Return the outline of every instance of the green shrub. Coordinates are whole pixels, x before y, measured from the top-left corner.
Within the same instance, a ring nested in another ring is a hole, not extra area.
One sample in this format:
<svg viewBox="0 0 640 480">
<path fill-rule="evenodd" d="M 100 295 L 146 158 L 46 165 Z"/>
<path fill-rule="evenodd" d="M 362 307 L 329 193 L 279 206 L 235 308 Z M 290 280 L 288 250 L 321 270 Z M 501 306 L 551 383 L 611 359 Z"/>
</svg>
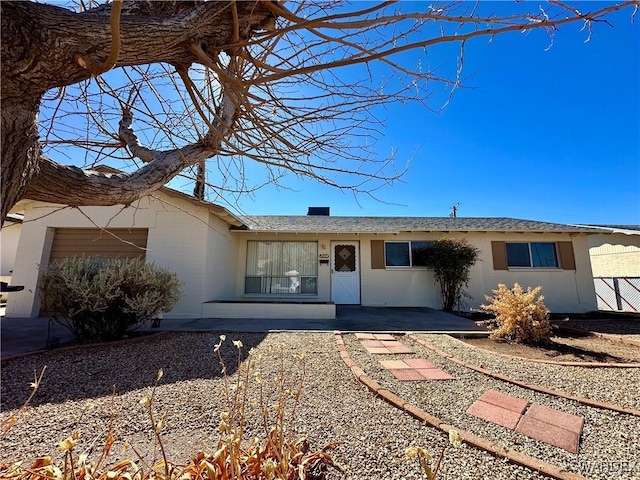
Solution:
<svg viewBox="0 0 640 480">
<path fill-rule="evenodd" d="M 44 271 L 41 283 L 42 297 L 42 308 L 73 333 L 77 340 L 84 342 L 95 342 L 119 339 L 132 330 L 151 321 L 156 316 L 173 308 L 179 300 L 181 283 L 176 274 L 139 259 L 125 259 L 94 257 L 72 257 L 51 265 Z"/>
<path fill-rule="evenodd" d="M 427 245 L 424 250 L 427 265 L 434 270 L 435 281 L 439 284 L 442 298 L 442 307 L 444 311 L 451 312 L 462 297 L 468 297 L 464 289 L 468 284 L 471 268 L 477 261 L 480 251 L 465 240 L 449 239 L 441 239 Z"/>
<path fill-rule="evenodd" d="M 540 295 L 541 286 L 534 288 L 528 287 L 526 293 L 517 282 L 511 290 L 503 284 L 499 284 L 498 289 L 493 291 L 494 296 L 484 296 L 489 303 L 480 307 L 485 311 L 495 314 L 495 319 L 498 325 L 497 329 L 493 331 L 490 338 L 495 339 L 505 339 L 519 343 L 536 344 L 549 342 L 552 330 L 548 317 L 549 311 L 544 302 L 544 296 Z"/>
</svg>

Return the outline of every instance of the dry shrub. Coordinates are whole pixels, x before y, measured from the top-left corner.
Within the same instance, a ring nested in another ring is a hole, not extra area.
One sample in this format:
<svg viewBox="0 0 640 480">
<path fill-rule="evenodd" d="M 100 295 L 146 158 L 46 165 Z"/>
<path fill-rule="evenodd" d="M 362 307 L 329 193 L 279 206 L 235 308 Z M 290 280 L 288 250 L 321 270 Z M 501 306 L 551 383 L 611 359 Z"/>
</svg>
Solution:
<svg viewBox="0 0 640 480">
<path fill-rule="evenodd" d="M 534 288 L 528 287 L 526 293 L 517 282 L 511 290 L 503 284 L 499 284 L 498 289 L 493 291 L 493 297 L 484 295 L 489 304 L 480 306 L 485 311 L 495 314 L 495 319 L 499 327 L 491 333 L 490 339 L 504 339 L 518 343 L 537 344 L 548 342 L 551 336 L 551 325 L 548 319 L 549 310 L 543 302 L 544 296 L 540 294 L 541 286 Z"/>
<path fill-rule="evenodd" d="M 261 356 L 249 352 L 248 358 L 242 363 L 242 342 L 232 342 L 238 351 L 238 369 L 234 379 L 228 377 L 220 349 L 226 337 L 222 336 L 214 348 L 218 355 L 223 375 L 223 389 L 226 399 L 225 411 L 220 412 L 219 439 L 214 453 L 194 452 L 187 464 L 179 464 L 168 459 L 163 445 L 162 434 L 169 412 L 159 413 L 156 408 L 156 388 L 163 375 L 161 369 L 149 394 L 139 401 L 147 416 L 161 454 L 162 459 L 150 465 L 139 456 L 138 461 L 125 459 L 114 465 L 106 465 L 106 460 L 115 442 L 111 425 L 106 433 L 103 447 L 92 460 L 85 454 L 78 454 L 75 447 L 81 433 L 77 431 L 59 443 L 58 448 L 64 452 L 64 461 L 58 466 L 50 455 L 39 458 L 27 468 L 20 462 L 11 464 L 0 462 L 0 479 L 23 480 L 200 480 L 322 480 L 329 466 L 344 471 L 327 452 L 339 444 L 334 442 L 316 451 L 311 451 L 309 441 L 305 438 L 294 439 L 295 412 L 301 397 L 305 374 L 304 355 L 296 355 L 292 366 L 285 360 L 284 345 L 270 351 L 279 363 L 279 371 L 274 380 L 265 383 L 260 374 Z M 262 420 L 262 434 L 249 440 L 245 430 L 250 408 L 257 408 Z M 2 426 L 5 436 L 18 419 L 12 417 L 11 422 Z M 137 451 L 132 444 L 130 448 L 137 456 Z M 38 385 L 38 379 L 34 385 L 34 393 Z"/>
<path fill-rule="evenodd" d="M 54 319 L 69 330 L 79 342 L 85 343 L 115 340 L 122 338 L 131 331 L 143 325 L 150 323 L 152 318 L 163 312 L 167 312 L 174 308 L 180 298 L 181 283 L 176 274 L 140 259 L 105 258 L 97 256 L 89 257 L 70 257 L 49 266 L 43 271 L 41 285 L 43 310 L 53 315 Z"/>
</svg>

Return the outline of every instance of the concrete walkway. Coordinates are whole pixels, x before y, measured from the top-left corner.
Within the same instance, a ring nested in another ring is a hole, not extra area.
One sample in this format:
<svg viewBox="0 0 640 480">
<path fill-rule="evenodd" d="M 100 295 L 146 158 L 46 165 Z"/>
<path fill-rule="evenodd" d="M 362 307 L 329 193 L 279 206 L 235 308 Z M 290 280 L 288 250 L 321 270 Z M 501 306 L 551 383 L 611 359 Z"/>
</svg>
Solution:
<svg viewBox="0 0 640 480">
<path fill-rule="evenodd" d="M 247 332 L 305 331 L 382 332 L 465 332 L 470 333 L 487 331 L 470 320 L 428 308 L 407 308 L 344 306 L 338 306 L 336 318 L 331 320 L 279 319 L 163 319 L 159 328 L 152 331 L 186 331 Z M 1 359 L 46 348 L 50 339 L 64 344 L 73 338 L 66 329 L 44 317 L 32 319 L 2 317 L 0 321 Z"/>
</svg>

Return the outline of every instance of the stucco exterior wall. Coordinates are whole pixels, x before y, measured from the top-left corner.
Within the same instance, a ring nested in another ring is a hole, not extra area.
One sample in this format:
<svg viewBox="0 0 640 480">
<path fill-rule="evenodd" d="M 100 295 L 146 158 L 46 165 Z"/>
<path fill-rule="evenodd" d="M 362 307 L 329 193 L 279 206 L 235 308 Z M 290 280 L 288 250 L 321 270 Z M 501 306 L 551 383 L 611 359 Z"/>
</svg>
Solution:
<svg viewBox="0 0 640 480">
<path fill-rule="evenodd" d="M 326 234 L 257 234 L 238 232 L 233 234 L 240 238 L 239 244 L 237 272 L 236 299 L 248 299 L 265 298 L 265 296 L 244 294 L 244 283 L 246 263 L 247 241 L 251 240 L 266 241 L 313 241 L 318 243 L 318 254 L 331 254 L 331 243 L 336 241 L 355 242 L 359 243 L 360 294 L 362 306 L 427 306 L 439 309 L 439 294 L 433 283 L 433 273 L 427 269 L 385 270 L 371 270 L 371 239 L 380 240 L 391 240 L 400 239 L 391 235 L 385 236 L 342 234 L 338 236 Z M 295 295 L 295 301 L 331 302 L 331 264 L 318 264 L 318 295 Z M 417 240 L 426 237 L 414 234 L 402 239 Z M 267 294 L 266 298 L 276 298 L 276 296 Z M 281 297 L 291 299 L 290 294 Z"/>
<path fill-rule="evenodd" d="M 619 233 L 617 234 L 606 234 L 590 235 L 588 243 L 591 260 L 592 271 L 594 277 L 640 277 L 640 235 L 627 235 Z"/>
<path fill-rule="evenodd" d="M 14 265 L 22 224 L 18 223 L 5 222 L 5 224 L 0 232 L 0 276 L 5 277 L 10 277 Z"/>
<path fill-rule="evenodd" d="M 209 215 L 209 227 L 207 231 L 207 257 L 206 261 L 207 267 L 205 274 L 204 291 L 204 301 L 221 300 L 231 300 L 236 299 L 236 288 L 237 270 L 239 259 L 238 239 L 232 235 L 226 223 L 215 216 Z"/>
<path fill-rule="evenodd" d="M 365 306 L 403 306 L 441 308 L 439 288 L 434 282 L 433 272 L 425 268 L 395 268 L 373 269 L 371 263 L 371 240 L 401 241 L 424 240 L 436 240 L 440 238 L 464 238 L 481 250 L 479 260 L 471 269 L 471 278 L 467 290 L 471 297 L 465 310 L 478 308 L 485 300 L 485 294 L 490 295 L 500 282 L 512 287 L 517 281 L 524 288 L 542 285 L 546 303 L 552 312 L 561 313 L 568 312 L 579 313 L 597 310 L 586 235 L 498 233 L 470 233 L 462 234 L 412 233 L 393 235 L 383 235 L 363 234 L 359 235 L 293 234 L 260 234 L 244 233 L 233 233 L 240 238 L 238 256 L 236 292 L 236 298 L 255 299 L 256 295 L 244 295 L 244 286 L 247 240 L 318 241 L 318 253 L 330 253 L 331 241 L 358 241 L 360 251 L 360 284 L 361 304 Z M 494 270 L 491 246 L 491 242 L 497 240 L 511 242 L 549 242 L 572 241 L 577 270 L 547 269 L 524 269 Z M 331 265 L 318 265 L 318 296 L 295 295 L 295 299 L 302 301 L 331 301 Z"/>
<path fill-rule="evenodd" d="M 502 234 L 470 234 L 466 237 L 481 250 L 480 265 L 482 278 L 472 278 L 470 292 L 478 304 L 484 303 L 484 294 L 490 295 L 492 290 L 497 288 L 499 282 L 511 287 L 518 282 L 523 288 L 541 286 L 547 307 L 554 313 L 583 313 L 597 310 L 595 291 L 591 274 L 591 268 L 586 235 L 540 234 L 517 234 L 506 233 Z M 549 242 L 572 241 L 573 249 L 576 266 L 576 270 L 548 269 L 526 269 L 494 270 L 491 249 L 491 240 L 497 240 L 509 242 Z"/>
<path fill-rule="evenodd" d="M 210 300 L 206 279 L 209 274 L 211 257 L 208 253 L 208 241 L 212 229 L 228 230 L 227 224 L 219 220 L 210 225 L 209 211 L 204 207 L 195 206 L 186 201 L 174 198 L 164 199 L 161 193 L 158 198 L 146 197 L 124 210 L 122 206 L 106 207 L 82 207 L 85 216 L 74 209 L 65 209 L 47 204 L 31 203 L 25 207 L 25 221 L 17 251 L 13 283 L 25 285 L 25 291 L 12 293 L 7 306 L 7 315 L 13 317 L 33 317 L 38 315 L 40 304 L 37 285 L 40 265 L 48 264 L 55 227 L 95 228 L 100 227 L 121 228 L 148 228 L 146 260 L 176 273 L 183 283 L 181 300 L 173 310 L 165 313 L 165 317 L 180 318 L 200 318 L 203 301 Z M 228 251 L 221 248 L 214 255 L 229 255 Z"/>
</svg>

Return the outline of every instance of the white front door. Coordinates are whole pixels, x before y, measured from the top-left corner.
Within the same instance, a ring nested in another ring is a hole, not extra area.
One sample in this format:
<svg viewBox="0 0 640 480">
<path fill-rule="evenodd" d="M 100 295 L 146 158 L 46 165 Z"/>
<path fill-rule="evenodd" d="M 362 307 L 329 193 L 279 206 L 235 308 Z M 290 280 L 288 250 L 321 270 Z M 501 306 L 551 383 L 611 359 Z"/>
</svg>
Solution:
<svg viewBox="0 0 640 480">
<path fill-rule="evenodd" d="M 331 242 L 331 299 L 336 304 L 360 304 L 359 242 Z"/>
</svg>

